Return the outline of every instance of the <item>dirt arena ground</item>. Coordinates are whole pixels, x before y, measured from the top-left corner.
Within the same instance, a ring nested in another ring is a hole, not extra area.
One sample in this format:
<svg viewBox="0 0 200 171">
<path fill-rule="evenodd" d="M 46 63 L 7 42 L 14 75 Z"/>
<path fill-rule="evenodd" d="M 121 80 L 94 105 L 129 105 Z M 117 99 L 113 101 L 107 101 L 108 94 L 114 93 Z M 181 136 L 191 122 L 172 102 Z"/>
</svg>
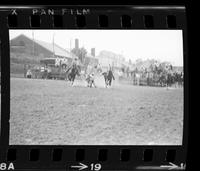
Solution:
<svg viewBox="0 0 200 171">
<path fill-rule="evenodd" d="M 150 87 L 127 85 L 122 85 L 114 83 L 112 88 L 106 89 L 102 85 L 97 88 L 91 88 L 85 87 L 85 83 L 78 81 L 73 88 L 66 81 L 54 80 L 24 79 L 25 78 L 11 78 L 11 95 L 10 140 L 10 145 L 101 145 L 167 145 L 180 145 L 182 142 L 183 120 L 183 89 L 173 88 L 168 90 L 160 87 Z"/>
</svg>

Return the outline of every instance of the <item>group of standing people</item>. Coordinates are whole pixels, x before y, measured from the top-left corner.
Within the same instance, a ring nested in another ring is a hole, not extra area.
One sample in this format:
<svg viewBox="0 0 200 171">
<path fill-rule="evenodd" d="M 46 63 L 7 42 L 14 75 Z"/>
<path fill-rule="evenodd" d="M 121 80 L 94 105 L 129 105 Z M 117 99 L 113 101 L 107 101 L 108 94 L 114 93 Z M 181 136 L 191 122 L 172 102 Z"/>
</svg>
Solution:
<svg viewBox="0 0 200 171">
<path fill-rule="evenodd" d="M 170 69 L 166 70 L 167 69 L 160 68 L 148 71 L 147 70 L 143 71 L 139 71 L 135 70 L 132 75 L 133 79 L 133 84 L 135 84 L 139 85 L 143 83 L 146 85 L 151 86 L 171 86 L 174 84 L 180 87 L 184 86 L 183 85 L 183 72 L 178 72 L 173 70 L 171 65 Z"/>
</svg>

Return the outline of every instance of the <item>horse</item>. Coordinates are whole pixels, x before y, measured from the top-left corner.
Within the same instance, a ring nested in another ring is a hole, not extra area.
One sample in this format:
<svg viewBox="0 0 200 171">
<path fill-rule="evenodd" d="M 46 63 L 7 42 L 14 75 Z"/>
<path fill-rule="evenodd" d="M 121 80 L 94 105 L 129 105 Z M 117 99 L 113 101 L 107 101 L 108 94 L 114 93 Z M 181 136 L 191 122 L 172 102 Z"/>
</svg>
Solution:
<svg viewBox="0 0 200 171">
<path fill-rule="evenodd" d="M 107 71 L 109 72 L 103 72 L 102 74 L 104 77 L 105 83 L 106 89 L 108 85 L 111 86 L 112 80 L 112 79 L 115 80 L 115 78 L 111 70 Z"/>
<path fill-rule="evenodd" d="M 79 77 L 80 73 L 79 75 L 79 70 L 77 66 L 76 65 L 72 65 L 72 67 L 71 67 L 65 72 L 69 74 L 67 76 L 68 80 L 72 83 L 70 84 L 73 85 L 76 75 L 78 75 Z"/>
<path fill-rule="evenodd" d="M 112 79 L 115 80 L 115 78 L 111 70 L 109 70 L 108 73 L 107 77 L 109 86 L 111 86 L 112 80 Z"/>
<path fill-rule="evenodd" d="M 181 73 L 176 72 L 175 74 L 174 72 L 174 81 L 176 85 L 176 87 L 183 87 L 183 74 Z"/>
<path fill-rule="evenodd" d="M 167 85 L 167 77 L 166 73 L 162 72 L 161 72 L 158 78 L 158 83 L 159 83 L 161 87 L 163 87 Z"/>
<path fill-rule="evenodd" d="M 168 73 L 167 76 L 167 81 L 166 79 L 167 87 L 171 87 L 174 82 L 174 78 L 172 74 L 170 73 Z"/>
<path fill-rule="evenodd" d="M 168 88 L 169 87 L 170 87 L 174 84 L 176 79 L 174 75 L 172 73 L 162 72 L 159 77 L 159 82 L 162 87 L 164 86 Z"/>
</svg>

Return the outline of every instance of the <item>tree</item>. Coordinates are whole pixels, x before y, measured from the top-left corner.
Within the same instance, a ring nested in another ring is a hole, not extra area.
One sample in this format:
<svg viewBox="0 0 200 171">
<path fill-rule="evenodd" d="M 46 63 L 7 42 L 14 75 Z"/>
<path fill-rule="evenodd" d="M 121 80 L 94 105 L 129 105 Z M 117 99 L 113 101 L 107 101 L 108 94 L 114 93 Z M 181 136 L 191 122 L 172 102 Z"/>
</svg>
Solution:
<svg viewBox="0 0 200 171">
<path fill-rule="evenodd" d="M 87 52 L 87 50 L 83 47 L 81 48 L 74 48 L 72 49 L 72 53 L 74 53 L 79 59 L 82 63 L 84 62 Z"/>
</svg>

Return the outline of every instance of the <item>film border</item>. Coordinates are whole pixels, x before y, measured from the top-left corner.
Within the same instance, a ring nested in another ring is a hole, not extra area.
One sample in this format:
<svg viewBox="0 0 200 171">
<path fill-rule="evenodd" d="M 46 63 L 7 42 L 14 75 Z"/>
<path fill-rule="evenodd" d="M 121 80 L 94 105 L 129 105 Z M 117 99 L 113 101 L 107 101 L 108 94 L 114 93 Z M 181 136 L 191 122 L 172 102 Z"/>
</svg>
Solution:
<svg viewBox="0 0 200 171">
<path fill-rule="evenodd" d="M 167 164 L 166 157 L 166 152 L 169 150 L 176 150 L 176 156 L 173 162 L 177 164 L 185 163 L 187 151 L 188 123 L 188 116 L 189 112 L 188 103 L 189 103 L 188 98 L 189 97 L 188 90 L 189 83 L 188 82 L 189 73 L 188 68 L 188 55 L 187 32 L 185 8 L 182 6 L 178 8 L 174 6 L 162 8 L 150 8 L 142 6 L 125 6 L 120 8 L 116 6 L 111 7 L 101 6 L 103 7 L 88 6 L 78 7 L 68 6 L 64 7 L 42 6 L 35 7 L 29 6 L 25 6 L 25 8 L 4 8 L 4 10 L 0 9 L 1 41 L 1 61 L 2 65 L 1 88 L 2 89 L 1 94 L 1 114 L 2 112 L 1 121 L 0 162 L 1 161 L 9 164 L 8 156 L 8 152 L 16 154 L 16 158 L 12 159 L 9 161 L 14 163 L 16 169 L 63 169 L 67 169 L 68 165 L 73 165 L 82 162 L 85 164 L 98 163 L 102 163 L 102 170 L 111 170 L 113 169 L 120 170 L 125 167 L 128 170 L 142 166 L 157 166 L 162 163 Z M 17 29 L 179 29 L 183 30 L 184 62 L 184 71 L 185 75 L 184 82 L 184 125 L 183 146 L 58 146 L 9 146 L 9 134 L 10 90 L 10 79 L 9 75 L 10 67 L 9 40 L 9 29 L 13 29 Z M 10 27 L 8 24 L 8 16 L 13 13 L 17 12 L 18 23 L 18 27 Z M 62 156 L 60 161 L 56 163 L 52 161 L 52 151 L 57 148 L 62 150 Z M 98 15 L 104 15 L 105 13 L 108 18 L 109 23 L 108 27 L 100 27 L 98 21 Z M 166 15 L 176 16 L 176 28 L 168 28 L 166 21 Z M 130 157 L 127 163 L 120 161 L 120 151 L 123 149 L 128 149 L 130 153 Z M 29 154 L 32 149 L 39 149 L 39 156 L 38 161 L 29 161 Z M 31 27 L 30 17 L 34 15 L 40 16 L 40 27 Z M 127 27 L 122 27 L 121 15 L 130 16 L 133 23 Z M 153 27 L 145 27 L 144 16 L 153 16 Z M 78 16 L 84 16 L 86 21 L 85 26 L 79 28 L 76 23 Z M 61 16 L 63 25 L 60 27 L 56 27 L 53 23 L 55 15 Z M 107 154 L 103 154 L 108 157 L 106 161 L 100 161 L 98 157 L 99 150 L 106 149 Z M 153 157 L 150 161 L 144 162 L 144 151 L 151 148 L 153 152 L 148 154 Z M 76 153 L 77 149 L 83 149 L 84 153 L 83 161 L 77 160 Z M 54 15 L 44 14 L 45 12 L 48 13 L 48 9 L 54 9 Z M 68 9 L 68 13 L 62 14 L 63 9 Z M 8 58 L 3 58 L 3 56 L 8 56 Z"/>
</svg>

